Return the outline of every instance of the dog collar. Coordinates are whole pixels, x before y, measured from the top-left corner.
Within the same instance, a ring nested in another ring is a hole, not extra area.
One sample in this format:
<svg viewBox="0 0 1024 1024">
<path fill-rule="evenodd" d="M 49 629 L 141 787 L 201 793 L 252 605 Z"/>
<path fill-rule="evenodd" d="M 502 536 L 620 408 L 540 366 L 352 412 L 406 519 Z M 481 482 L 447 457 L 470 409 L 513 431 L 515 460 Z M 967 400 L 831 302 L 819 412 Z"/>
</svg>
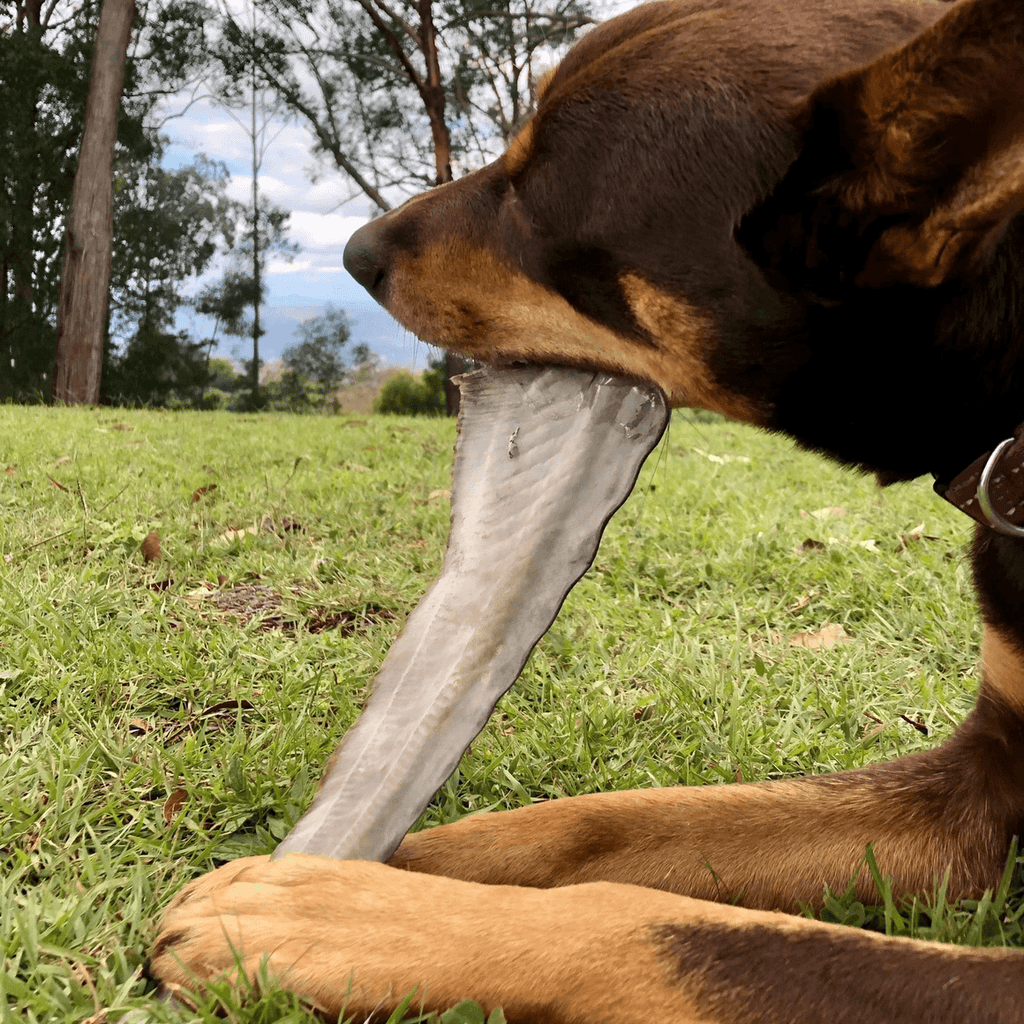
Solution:
<svg viewBox="0 0 1024 1024">
<path fill-rule="evenodd" d="M 994 449 L 978 457 L 948 484 L 936 481 L 934 488 L 939 495 L 979 523 L 1007 536 L 1024 539 L 1024 494 L 1024 430 L 1018 430 L 1015 435 L 1005 440 Z"/>
</svg>

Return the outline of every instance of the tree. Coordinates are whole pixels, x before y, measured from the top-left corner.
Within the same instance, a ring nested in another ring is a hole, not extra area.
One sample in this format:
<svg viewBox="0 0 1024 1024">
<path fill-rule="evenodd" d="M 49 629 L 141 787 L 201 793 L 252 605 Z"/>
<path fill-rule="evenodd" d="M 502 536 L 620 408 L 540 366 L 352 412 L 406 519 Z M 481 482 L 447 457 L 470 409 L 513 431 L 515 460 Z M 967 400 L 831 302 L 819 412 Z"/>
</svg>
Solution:
<svg viewBox="0 0 1024 1024">
<path fill-rule="evenodd" d="M 56 320 L 65 231 L 79 154 L 100 6 L 95 0 L 16 0 L 0 6 L 0 92 L 5 106 L 0 121 L 0 400 L 48 397 L 52 394 Z M 203 44 L 204 10 L 199 0 L 149 0 L 136 16 L 125 68 L 121 110 L 118 118 L 115 165 L 142 164 L 158 159 L 154 105 L 163 97 L 174 93 L 208 60 L 208 48 Z M 114 200 L 115 236 L 124 237 L 118 222 L 119 204 Z M 110 287 L 118 290 L 116 249 Z"/>
<path fill-rule="evenodd" d="M 107 400 L 118 403 L 160 406 L 170 403 L 193 406 L 199 404 L 208 379 L 206 354 L 202 343 L 196 341 L 183 332 L 175 332 L 163 317 L 142 321 L 125 351 L 111 359 L 104 384 Z"/>
<path fill-rule="evenodd" d="M 383 386 L 374 403 L 374 412 L 386 415 L 417 415 L 440 416 L 447 412 L 444 385 L 446 381 L 443 358 L 430 361 L 428 370 L 418 378 L 405 371 L 395 374 Z"/>
<path fill-rule="evenodd" d="M 74 184 L 65 237 L 65 254 L 57 316 L 56 359 L 52 396 L 56 402 L 97 404 L 99 400 L 103 345 L 109 299 L 108 290 L 113 239 L 111 173 L 116 137 L 117 118 L 121 100 L 127 50 L 135 8 L 134 0 L 104 0 L 96 40 L 79 162 Z"/>
<path fill-rule="evenodd" d="M 86 60 L 70 44 L 60 47 L 47 43 L 54 7 L 26 1 L 16 5 L 14 17 L 7 21 L 0 14 L 0 90 L 4 97 L 4 117 L 0 119 L 0 381 L 0 398 L 37 396 L 50 391 L 55 337 L 53 323 L 57 292 L 49 283 L 59 280 L 60 234 L 56 226 L 66 213 L 79 143 L 87 88 Z M 72 20 L 71 31 L 78 29 L 95 39 L 95 21 Z"/>
<path fill-rule="evenodd" d="M 593 22 L 589 0 L 285 0 L 264 0 L 260 7 L 267 20 L 261 31 L 244 41 L 245 29 L 232 22 L 226 25 L 220 62 L 245 45 L 261 49 L 260 72 L 290 112 L 304 120 L 313 132 L 318 153 L 329 158 L 381 211 L 391 207 L 389 195 L 409 193 L 451 180 L 453 167 L 478 164 L 496 156 L 531 108 L 533 75 L 537 61 L 554 64 L 559 51 L 572 41 L 581 28 Z"/>
<path fill-rule="evenodd" d="M 219 358 L 209 359 L 207 364 L 208 386 L 227 392 L 236 391 L 242 382 L 242 378 L 236 372 L 233 365 L 229 360 Z"/>
<path fill-rule="evenodd" d="M 203 342 L 207 347 L 207 359 L 211 366 L 210 355 L 216 343 L 218 331 L 240 338 L 250 333 L 252 327 L 245 317 L 245 310 L 260 301 L 253 276 L 240 266 L 232 266 L 227 269 L 218 281 L 206 287 L 196 298 L 194 306 L 197 312 L 214 320 L 214 326 L 210 337 Z"/>
<path fill-rule="evenodd" d="M 265 297 L 266 288 L 265 279 L 260 271 L 268 257 L 273 254 L 289 262 L 299 248 L 287 238 L 287 224 L 291 213 L 260 197 L 258 207 L 245 208 L 244 225 L 240 241 L 232 251 L 233 263 L 229 271 L 237 295 L 245 290 L 249 297 L 248 306 L 252 311 L 252 318 L 236 322 L 246 336 L 253 338 L 252 359 L 242 360 L 249 382 L 249 399 L 239 407 L 250 409 L 259 409 L 265 406 L 259 383 L 259 374 L 262 364 L 259 355 L 258 341 L 264 332 L 259 322 L 259 309 Z M 226 288 L 230 277 L 225 276 L 224 283 Z"/>
<path fill-rule="evenodd" d="M 176 312 L 189 301 L 182 293 L 184 283 L 206 272 L 217 253 L 233 245 L 243 207 L 226 196 L 229 174 L 224 166 L 199 155 L 190 166 L 170 172 L 152 163 L 119 163 L 114 211 L 120 234 L 112 265 L 111 313 L 102 393 L 104 400 L 162 404 L 171 391 L 191 391 L 197 387 L 195 365 L 203 347 L 175 330 Z M 155 351 L 162 339 L 168 350 L 165 359 Z"/>
<path fill-rule="evenodd" d="M 296 375 L 299 380 L 313 385 L 322 400 L 340 385 L 345 376 L 346 364 L 343 352 L 351 337 L 351 328 L 346 314 L 328 302 L 325 312 L 300 324 L 296 332 L 302 339 L 300 343 L 285 350 L 282 358 L 287 371 Z"/>
<path fill-rule="evenodd" d="M 198 342 L 175 329 L 176 313 L 190 301 L 182 294 L 184 283 L 205 273 L 217 253 L 233 245 L 243 207 L 227 198 L 228 171 L 224 166 L 200 156 L 189 166 L 171 172 L 148 162 L 119 162 L 114 211 L 120 234 L 112 262 L 111 311 L 104 367 L 102 400 L 163 405 L 175 392 L 179 400 L 199 400 L 209 353 L 206 341 Z"/>
<path fill-rule="evenodd" d="M 253 317 L 251 323 L 252 348 L 250 393 L 250 406 L 256 410 L 264 405 L 260 395 L 259 374 L 260 367 L 259 340 L 264 333 L 260 324 L 260 308 L 263 295 L 263 231 L 261 225 L 262 204 L 259 189 L 259 174 L 266 151 L 281 127 L 271 136 L 270 131 L 279 110 L 280 102 L 268 103 L 264 76 L 259 66 L 262 52 L 259 42 L 263 22 L 254 1 L 247 6 L 248 24 L 244 30 L 240 30 L 230 9 L 225 4 L 222 31 L 228 44 L 220 46 L 221 70 L 214 87 L 214 99 L 248 134 L 251 146 L 251 230 L 248 234 L 251 260 L 251 274 L 254 285 Z M 246 108 L 249 117 L 244 121 L 234 113 L 234 108 Z M 269 223 L 266 235 L 271 238 L 276 227 Z M 279 236 L 283 230 L 284 216 L 277 225 Z"/>
</svg>

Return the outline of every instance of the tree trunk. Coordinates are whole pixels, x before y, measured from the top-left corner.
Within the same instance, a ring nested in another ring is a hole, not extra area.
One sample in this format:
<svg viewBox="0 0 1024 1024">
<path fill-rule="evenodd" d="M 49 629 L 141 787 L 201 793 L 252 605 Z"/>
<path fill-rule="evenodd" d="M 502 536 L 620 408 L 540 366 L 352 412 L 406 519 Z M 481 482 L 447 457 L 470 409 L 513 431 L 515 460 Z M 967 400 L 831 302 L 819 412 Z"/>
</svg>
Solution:
<svg viewBox="0 0 1024 1024">
<path fill-rule="evenodd" d="M 258 181 L 260 166 L 257 125 L 257 111 L 258 99 L 255 56 L 252 71 L 251 115 L 252 173 L 253 233 L 253 271 L 254 291 L 252 336 L 253 348 L 250 403 L 255 411 L 262 408 L 259 381 L 260 366 L 259 347 L 259 339 L 262 333 L 260 322 L 261 282 Z M 253 8 L 253 17 L 255 22 L 255 8 Z"/>
<path fill-rule="evenodd" d="M 417 9 L 419 15 L 421 47 L 426 67 L 426 78 L 422 83 L 420 93 L 431 127 L 435 164 L 435 184 L 440 185 L 452 181 L 450 134 L 445 119 L 445 94 L 441 76 L 432 11 L 432 0 L 418 0 Z M 465 362 L 461 357 L 446 351 L 444 360 L 446 411 L 449 416 L 458 416 L 460 401 L 459 390 L 451 378 L 465 369 Z"/>
<path fill-rule="evenodd" d="M 65 254 L 57 312 L 57 338 L 53 396 L 55 403 L 94 404 L 99 401 L 104 329 L 107 317 L 112 240 L 112 166 L 118 114 L 123 86 L 128 41 L 135 12 L 134 0 L 103 0 L 93 59 L 79 162 L 74 182 L 65 235 Z"/>
<path fill-rule="evenodd" d="M 435 184 L 440 185 L 452 181 L 450 134 L 445 119 L 445 97 L 438 57 L 435 29 L 432 16 L 432 0 L 419 0 L 417 7 L 420 20 L 421 45 L 426 67 L 426 78 L 420 91 L 431 128 L 435 162 Z"/>
</svg>

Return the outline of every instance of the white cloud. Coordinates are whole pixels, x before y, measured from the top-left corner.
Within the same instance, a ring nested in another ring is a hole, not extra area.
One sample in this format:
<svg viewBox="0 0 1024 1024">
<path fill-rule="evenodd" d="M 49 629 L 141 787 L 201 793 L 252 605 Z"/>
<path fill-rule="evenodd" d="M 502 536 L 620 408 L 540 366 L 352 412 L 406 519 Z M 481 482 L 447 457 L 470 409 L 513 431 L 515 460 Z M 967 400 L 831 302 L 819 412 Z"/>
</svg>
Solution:
<svg viewBox="0 0 1024 1024">
<path fill-rule="evenodd" d="M 310 250 L 325 253 L 335 253 L 339 258 L 345 245 L 355 230 L 366 223 L 367 218 L 339 213 L 320 214 L 304 211 L 294 211 L 289 222 L 289 236 L 306 251 Z M 334 262 L 340 264 L 340 258 Z"/>
</svg>

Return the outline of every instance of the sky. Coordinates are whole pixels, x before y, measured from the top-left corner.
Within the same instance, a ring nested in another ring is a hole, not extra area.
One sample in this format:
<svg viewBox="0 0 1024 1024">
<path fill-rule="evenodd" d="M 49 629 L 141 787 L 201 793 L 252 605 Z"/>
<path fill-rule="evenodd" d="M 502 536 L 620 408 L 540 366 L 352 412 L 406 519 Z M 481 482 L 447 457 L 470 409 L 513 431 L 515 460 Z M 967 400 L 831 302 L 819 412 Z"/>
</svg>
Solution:
<svg viewBox="0 0 1024 1024">
<path fill-rule="evenodd" d="M 302 320 L 321 314 L 328 302 L 343 309 L 354 324 L 352 342 L 366 342 L 386 363 L 422 369 L 431 350 L 417 340 L 380 308 L 343 268 L 342 256 L 345 244 L 353 232 L 369 219 L 372 203 L 357 195 L 334 165 L 320 164 L 312 155 L 312 135 L 299 124 L 277 121 L 272 124 L 259 176 L 260 193 L 291 213 L 287 234 L 301 249 L 291 262 L 273 257 L 266 266 L 267 303 L 262 312 L 268 334 L 261 341 L 261 357 L 268 361 L 279 357 L 283 348 L 296 342 L 295 329 Z M 199 153 L 224 163 L 231 173 L 228 196 L 241 202 L 251 201 L 251 144 L 248 133 L 230 112 L 202 99 L 187 108 L 184 114 L 167 120 L 161 131 L 170 139 L 163 162 L 169 170 L 190 164 Z M 241 358 L 249 355 L 251 342 L 230 337 L 214 351 L 216 356 Z M 210 322 L 185 311 L 179 319 L 180 326 L 193 328 L 197 335 L 209 334 Z"/>
</svg>

